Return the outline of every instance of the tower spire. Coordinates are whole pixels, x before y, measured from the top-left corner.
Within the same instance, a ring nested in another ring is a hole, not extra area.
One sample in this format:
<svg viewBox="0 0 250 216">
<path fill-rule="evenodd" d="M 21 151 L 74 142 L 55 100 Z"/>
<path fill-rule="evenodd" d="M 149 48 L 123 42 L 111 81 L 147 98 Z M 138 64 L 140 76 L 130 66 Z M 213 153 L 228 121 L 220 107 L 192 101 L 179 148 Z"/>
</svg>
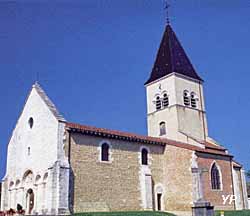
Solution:
<svg viewBox="0 0 250 216">
<path fill-rule="evenodd" d="M 167 0 L 165 0 L 165 5 L 164 9 L 166 10 L 166 22 L 168 26 L 170 24 L 170 20 L 169 11 L 170 5 Z"/>
<path fill-rule="evenodd" d="M 169 74 L 174 73 L 180 74 L 185 76 L 191 78 L 198 80 L 202 82 L 203 81 L 199 75 L 196 72 L 192 64 L 184 50 L 175 33 L 170 25 L 167 25 L 165 29 L 161 43 L 159 48 L 153 68 L 150 77 L 146 83 L 144 84 L 148 84 L 161 78 Z"/>
</svg>

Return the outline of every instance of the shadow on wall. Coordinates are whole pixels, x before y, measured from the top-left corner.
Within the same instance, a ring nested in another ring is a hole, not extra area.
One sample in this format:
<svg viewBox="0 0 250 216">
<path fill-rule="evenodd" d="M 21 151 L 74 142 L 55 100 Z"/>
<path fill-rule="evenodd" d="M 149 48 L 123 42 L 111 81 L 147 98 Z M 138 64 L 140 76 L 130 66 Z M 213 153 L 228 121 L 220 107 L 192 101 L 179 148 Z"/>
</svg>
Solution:
<svg viewBox="0 0 250 216">
<path fill-rule="evenodd" d="M 68 198 L 69 206 L 68 204 L 69 208 L 70 214 L 73 214 L 74 212 L 74 195 L 75 191 L 74 188 L 75 188 L 74 186 L 75 176 L 73 171 L 71 167 L 70 168 L 70 172 L 69 176 L 70 174 L 69 183 L 69 200 Z"/>
<path fill-rule="evenodd" d="M 123 151 L 138 152 L 141 145 L 142 146 L 146 146 L 150 147 L 150 152 L 154 154 L 163 155 L 165 150 L 165 146 L 158 145 L 152 144 L 144 144 L 138 141 L 138 142 L 125 141 L 121 140 L 114 139 L 108 138 L 99 137 L 84 135 L 75 133 L 73 134 L 72 135 L 72 139 L 74 143 L 71 143 L 75 145 L 86 146 L 90 146 L 99 147 L 99 144 L 104 141 L 107 141 L 111 143 L 112 149 Z M 139 145 L 134 145 L 137 143 Z"/>
</svg>

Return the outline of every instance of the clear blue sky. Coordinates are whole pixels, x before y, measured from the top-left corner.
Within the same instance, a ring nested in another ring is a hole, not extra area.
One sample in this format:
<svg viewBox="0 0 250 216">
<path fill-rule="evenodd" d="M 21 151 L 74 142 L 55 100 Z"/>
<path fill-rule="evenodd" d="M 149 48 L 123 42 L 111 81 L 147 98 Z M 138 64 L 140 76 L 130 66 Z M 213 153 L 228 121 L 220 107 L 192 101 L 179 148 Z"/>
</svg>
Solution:
<svg viewBox="0 0 250 216">
<path fill-rule="evenodd" d="M 165 18 L 162 0 L 118 0 L 44 1 L 26 0 L 9 2 L 2 0 L 0 4 L 0 71 L 1 75 L 0 84 L 1 107 L 0 118 L 0 178 L 5 174 L 7 144 L 32 84 L 36 79 L 36 72 L 40 74 L 40 83 L 68 121 L 132 132 L 146 135 L 146 102 L 144 84 L 150 73 L 164 28 Z M 172 26 L 200 76 L 205 80 L 205 96 L 210 136 L 216 139 L 233 153 L 238 161 L 244 164 L 246 169 L 250 169 L 250 114 L 250 51 L 250 2 L 245 0 L 234 1 L 200 0 L 169 1 L 173 5 L 170 10 Z"/>
</svg>

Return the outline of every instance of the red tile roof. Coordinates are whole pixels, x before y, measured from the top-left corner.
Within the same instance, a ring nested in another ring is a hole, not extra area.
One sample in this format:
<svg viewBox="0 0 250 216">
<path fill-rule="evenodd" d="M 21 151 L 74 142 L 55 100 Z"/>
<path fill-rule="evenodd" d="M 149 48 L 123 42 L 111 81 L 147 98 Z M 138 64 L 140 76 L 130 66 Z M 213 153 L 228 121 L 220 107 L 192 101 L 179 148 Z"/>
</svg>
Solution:
<svg viewBox="0 0 250 216">
<path fill-rule="evenodd" d="M 164 138 L 151 137 L 149 136 L 141 135 L 125 132 L 120 131 L 94 127 L 92 126 L 82 125 L 74 123 L 66 123 L 66 129 L 75 132 L 80 132 L 86 134 L 86 135 L 99 136 L 116 139 L 124 140 L 128 140 L 133 142 L 137 142 L 151 144 L 155 144 L 164 146 L 167 145 L 175 146 L 181 148 L 187 149 L 193 151 L 205 153 L 212 154 L 227 156 L 232 157 L 231 155 L 227 154 L 223 148 L 223 147 L 216 146 L 212 144 L 205 144 L 205 148 L 203 148 L 189 144 L 168 139 Z"/>
<path fill-rule="evenodd" d="M 242 165 L 236 161 L 234 159 L 233 162 L 233 166 L 238 168 L 242 168 Z"/>
<path fill-rule="evenodd" d="M 206 145 L 204 146 L 208 149 L 213 149 L 223 151 L 228 150 L 222 146 L 216 145 L 212 143 L 206 141 L 201 144 Z"/>
</svg>

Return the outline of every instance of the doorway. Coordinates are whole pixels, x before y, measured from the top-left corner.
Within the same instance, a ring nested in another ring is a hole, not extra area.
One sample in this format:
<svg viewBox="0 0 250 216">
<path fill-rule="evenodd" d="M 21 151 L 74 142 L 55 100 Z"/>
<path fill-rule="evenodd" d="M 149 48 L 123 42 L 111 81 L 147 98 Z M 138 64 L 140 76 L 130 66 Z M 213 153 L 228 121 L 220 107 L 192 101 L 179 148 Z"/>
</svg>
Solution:
<svg viewBox="0 0 250 216">
<path fill-rule="evenodd" d="M 162 203 L 161 205 L 162 201 L 162 194 L 161 193 L 157 193 L 157 209 L 158 211 L 162 211 Z"/>
<path fill-rule="evenodd" d="M 28 213 L 28 214 L 32 214 L 31 213 L 34 207 L 34 193 L 32 189 L 29 189 L 27 192 L 26 197 L 26 201 L 27 205 L 26 210 Z"/>
</svg>

